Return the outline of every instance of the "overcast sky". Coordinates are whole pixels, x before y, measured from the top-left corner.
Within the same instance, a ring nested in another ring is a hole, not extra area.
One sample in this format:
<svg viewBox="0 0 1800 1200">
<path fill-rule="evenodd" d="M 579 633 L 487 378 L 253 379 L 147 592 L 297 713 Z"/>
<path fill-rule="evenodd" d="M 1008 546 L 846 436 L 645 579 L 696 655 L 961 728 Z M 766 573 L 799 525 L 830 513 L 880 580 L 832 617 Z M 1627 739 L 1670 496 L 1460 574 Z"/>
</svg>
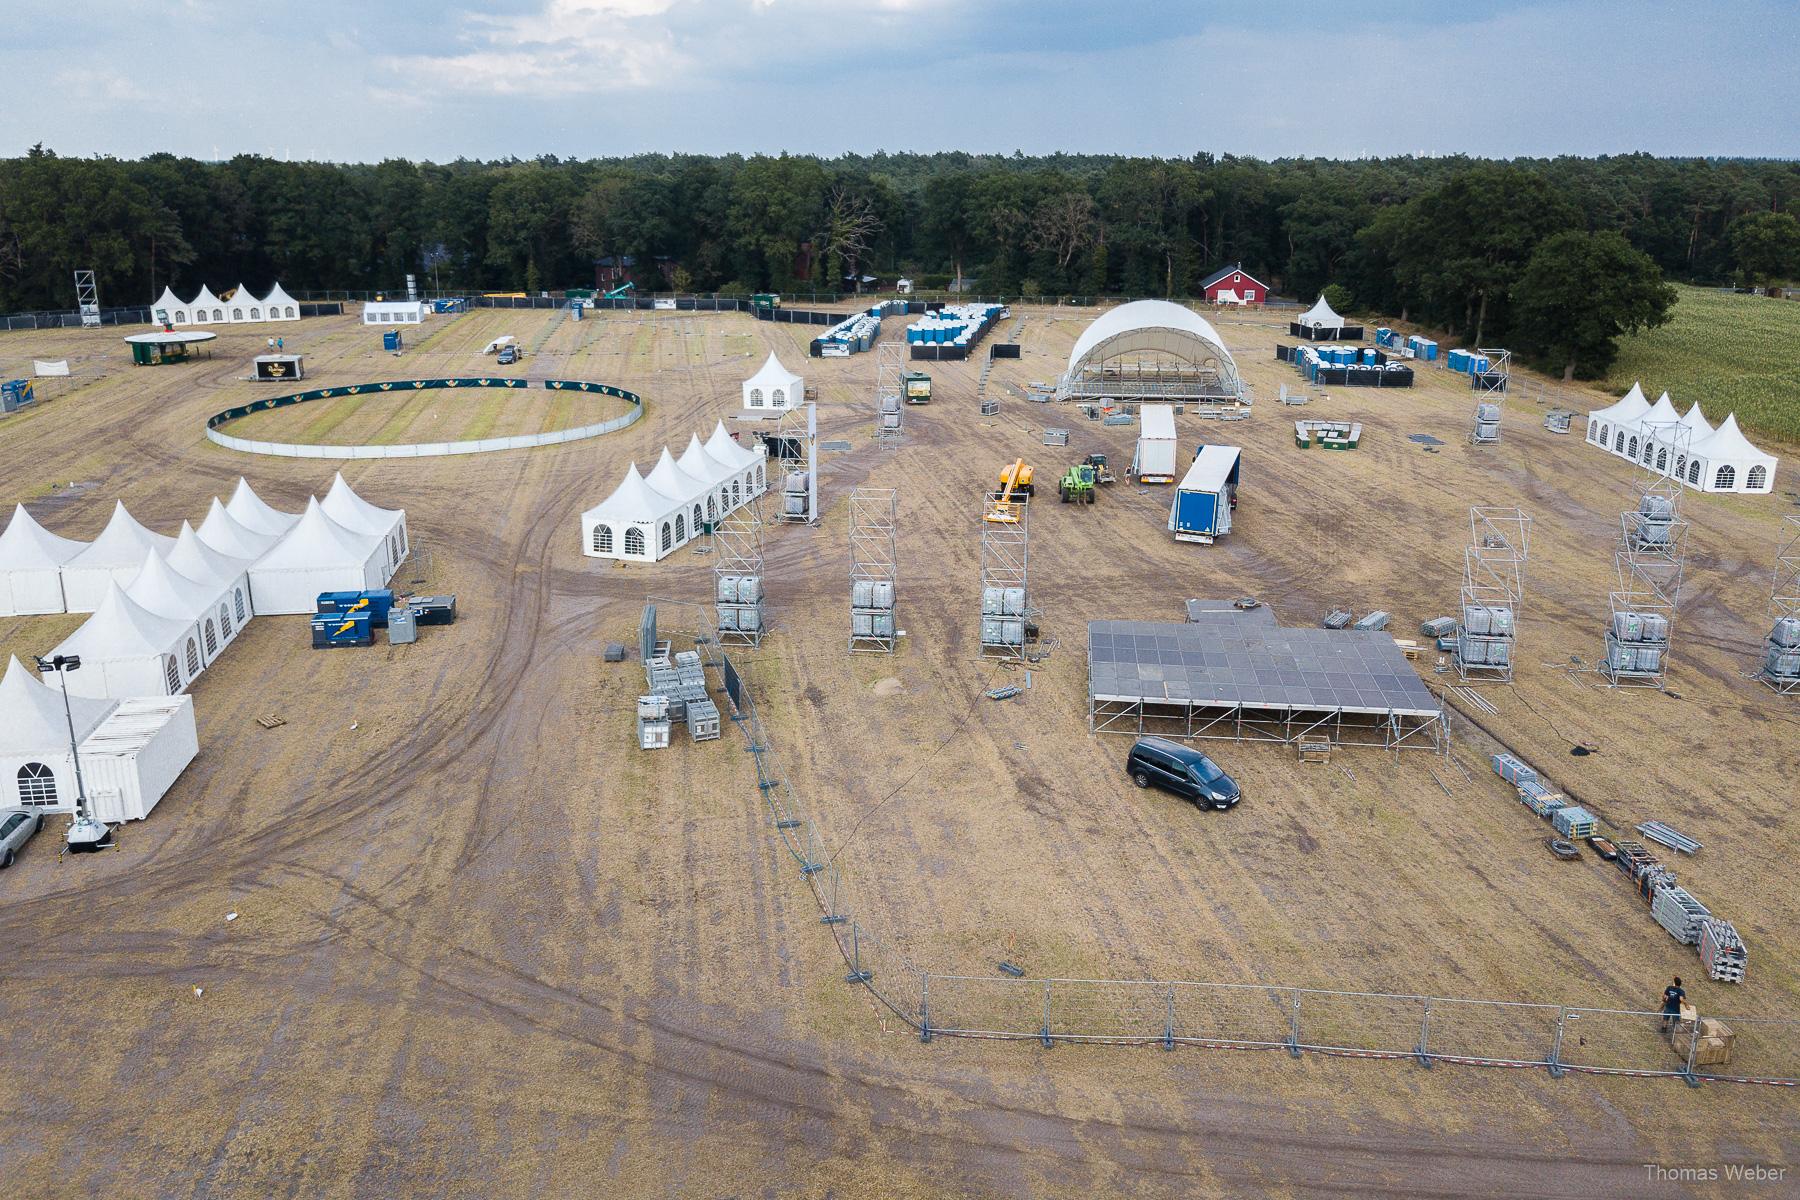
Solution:
<svg viewBox="0 0 1800 1200">
<path fill-rule="evenodd" d="M 592 157 L 639 152 L 1082 151 L 1184 156 L 1203 151 L 1271 157 L 1465 153 L 1489 156 L 1616 153 L 1800 156 L 1800 5 L 1793 0 L 1671 4 L 1609 0 L 1304 5 L 1133 0 L 434 0 L 0 0 L 0 154 L 19 154 L 38 141 L 63 154 L 174 152 L 208 158 L 251 152 L 296 159 Z"/>
</svg>

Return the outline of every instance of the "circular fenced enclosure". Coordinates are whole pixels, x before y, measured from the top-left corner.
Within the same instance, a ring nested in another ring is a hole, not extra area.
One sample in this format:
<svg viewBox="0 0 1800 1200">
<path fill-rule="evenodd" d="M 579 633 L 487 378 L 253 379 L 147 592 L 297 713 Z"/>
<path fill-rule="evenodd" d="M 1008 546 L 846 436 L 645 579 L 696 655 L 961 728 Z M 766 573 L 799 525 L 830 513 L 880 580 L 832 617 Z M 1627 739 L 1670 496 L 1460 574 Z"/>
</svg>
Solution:
<svg viewBox="0 0 1800 1200">
<path fill-rule="evenodd" d="M 581 380 L 543 380 L 537 391 L 550 393 L 547 403 L 529 404 L 532 381 L 507 377 L 453 377 L 342 385 L 262 398 L 215 413 L 207 420 L 206 437 L 218 445 L 243 452 L 284 457 L 365 459 L 429 457 L 481 453 L 567 443 L 601 436 L 627 427 L 641 417 L 644 403 L 638 394 L 611 385 Z"/>
</svg>

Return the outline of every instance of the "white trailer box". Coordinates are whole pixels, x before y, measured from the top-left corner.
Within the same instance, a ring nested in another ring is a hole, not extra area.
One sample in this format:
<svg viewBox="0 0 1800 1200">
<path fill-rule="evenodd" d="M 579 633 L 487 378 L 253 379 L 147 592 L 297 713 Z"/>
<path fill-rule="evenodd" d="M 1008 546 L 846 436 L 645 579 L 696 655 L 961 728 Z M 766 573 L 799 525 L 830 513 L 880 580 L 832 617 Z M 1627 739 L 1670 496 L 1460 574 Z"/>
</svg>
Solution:
<svg viewBox="0 0 1800 1200">
<path fill-rule="evenodd" d="M 1178 453 L 1173 407 L 1165 404 L 1145 404 L 1140 409 L 1140 435 L 1133 461 L 1132 474 L 1139 483 L 1174 483 L 1176 476 Z"/>
<path fill-rule="evenodd" d="M 128 698 L 80 745 L 81 765 L 95 817 L 108 824 L 145 818 L 196 756 L 198 748 L 191 696 Z"/>
</svg>

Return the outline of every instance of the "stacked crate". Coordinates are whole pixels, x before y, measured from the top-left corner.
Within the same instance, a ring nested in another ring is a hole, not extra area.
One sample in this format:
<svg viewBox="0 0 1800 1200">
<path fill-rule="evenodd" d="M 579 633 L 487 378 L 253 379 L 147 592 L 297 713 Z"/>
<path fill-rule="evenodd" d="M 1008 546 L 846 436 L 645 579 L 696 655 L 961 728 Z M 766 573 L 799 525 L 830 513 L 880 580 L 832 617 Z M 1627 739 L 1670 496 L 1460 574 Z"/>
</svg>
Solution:
<svg viewBox="0 0 1800 1200">
<path fill-rule="evenodd" d="M 1573 839 L 1587 838 L 1596 832 L 1596 823 L 1594 817 L 1580 806 L 1564 804 L 1551 814 L 1552 823 L 1559 834 L 1566 838 Z"/>
<path fill-rule="evenodd" d="M 1657 888 L 1652 899 L 1651 914 L 1675 939 L 1685 945 L 1696 945 L 1700 938 L 1701 926 L 1711 915 L 1709 910 L 1682 887 L 1672 884 Z"/>
<path fill-rule="evenodd" d="M 1725 982 L 1743 983 L 1747 961 L 1747 949 L 1730 921 L 1709 916 L 1701 921 L 1698 946 L 1701 959 L 1711 980 Z"/>
<path fill-rule="evenodd" d="M 1518 792 L 1521 802 L 1539 817 L 1552 817 L 1570 805 L 1566 795 L 1551 789 L 1536 778 L 1518 784 Z"/>
<path fill-rule="evenodd" d="M 1527 781 L 1537 782 L 1539 777 L 1535 770 L 1513 755 L 1505 753 L 1495 753 L 1490 760 L 1496 774 L 1516 786 L 1520 786 Z"/>
</svg>

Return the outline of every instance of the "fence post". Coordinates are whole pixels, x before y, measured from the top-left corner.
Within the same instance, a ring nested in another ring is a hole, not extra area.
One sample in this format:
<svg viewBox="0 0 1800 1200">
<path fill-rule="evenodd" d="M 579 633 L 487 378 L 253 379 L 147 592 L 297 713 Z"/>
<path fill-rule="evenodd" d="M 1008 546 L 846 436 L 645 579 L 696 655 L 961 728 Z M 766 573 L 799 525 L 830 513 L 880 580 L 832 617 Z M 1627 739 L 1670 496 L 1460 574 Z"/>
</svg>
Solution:
<svg viewBox="0 0 1800 1200">
<path fill-rule="evenodd" d="M 930 976 L 928 972 L 921 975 L 920 1032 L 921 1041 L 928 1044 L 932 1039 L 932 1034 L 929 1016 L 929 984 Z"/>
<path fill-rule="evenodd" d="M 1690 1044 L 1683 1072 L 1683 1078 L 1692 1089 L 1700 1087 L 1700 1081 L 1695 1072 L 1695 1062 L 1697 1055 L 1697 1047 L 1700 1028 L 1700 1019 L 1697 1010 L 1690 1037 Z"/>
<path fill-rule="evenodd" d="M 1168 1050 L 1174 1049 L 1175 1009 L 1175 984 L 1171 983 L 1168 989 L 1166 1000 L 1165 1031 L 1163 1041 L 1163 1049 Z"/>
<path fill-rule="evenodd" d="M 1051 1031 L 1050 1016 L 1052 984 L 1047 978 L 1044 983 L 1043 1022 L 1040 1034 L 1040 1039 L 1044 1047 L 1050 1048 L 1054 1043 Z"/>
<path fill-rule="evenodd" d="M 852 984 L 869 984 L 871 977 L 871 973 L 860 966 L 860 946 L 859 927 L 856 922 L 851 922 L 852 928 L 852 970 L 845 976 L 845 982 Z"/>
<path fill-rule="evenodd" d="M 1432 1068 L 1433 1062 L 1428 1048 L 1431 1013 L 1431 997 L 1424 997 L 1419 1043 L 1415 1051 L 1415 1057 L 1421 1067 Z"/>
<path fill-rule="evenodd" d="M 1298 989 L 1292 989 L 1291 994 L 1290 1032 L 1287 1044 L 1288 1051 L 1293 1058 L 1301 1058 L 1300 1041 L 1300 993 Z"/>
<path fill-rule="evenodd" d="M 1564 1039 L 1568 1013 L 1566 1008 L 1559 1008 L 1558 1018 L 1552 1046 L 1546 1065 L 1552 1077 L 1556 1079 L 1562 1079 L 1566 1071 L 1560 1061 L 1560 1054 Z"/>
<path fill-rule="evenodd" d="M 837 911 L 838 893 L 841 877 L 840 870 L 835 863 L 830 866 L 828 874 L 828 890 L 825 900 L 826 913 L 821 919 L 821 923 L 828 925 L 836 925 L 845 922 L 846 917 Z"/>
</svg>

